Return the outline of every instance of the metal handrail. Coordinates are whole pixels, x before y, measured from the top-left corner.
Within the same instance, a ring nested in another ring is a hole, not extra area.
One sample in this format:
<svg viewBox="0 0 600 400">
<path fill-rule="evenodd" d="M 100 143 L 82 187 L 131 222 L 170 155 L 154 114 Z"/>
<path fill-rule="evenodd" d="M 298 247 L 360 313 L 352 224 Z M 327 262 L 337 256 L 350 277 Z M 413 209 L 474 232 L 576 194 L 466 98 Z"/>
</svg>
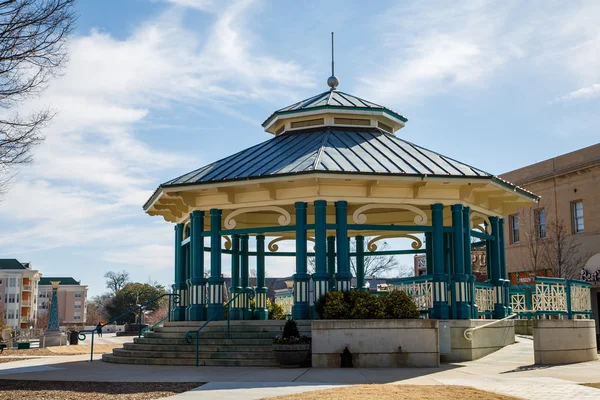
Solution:
<svg viewBox="0 0 600 400">
<path fill-rule="evenodd" d="M 196 343 L 196 367 L 200 366 L 199 365 L 199 332 L 206 326 L 216 318 L 220 313 L 214 313 L 211 317 L 206 320 L 197 330 L 191 330 L 186 332 L 185 339 L 188 344 L 192 344 L 193 336 L 191 335 L 195 335 Z M 236 299 L 243 294 L 248 294 L 248 300 L 254 299 L 255 295 L 255 290 L 251 288 L 244 288 L 242 291 L 234 295 L 224 306 L 227 307 Z M 227 318 L 227 339 L 231 338 L 230 337 L 230 316 L 232 310 L 228 309 Z"/>
<path fill-rule="evenodd" d="M 463 332 L 463 336 L 464 336 L 466 340 L 471 341 L 473 336 L 473 332 L 477 330 L 485 328 L 498 323 L 506 320 L 511 319 L 517 316 L 517 314 L 513 314 L 509 316 L 502 319 L 492 321 L 492 322 L 473 328 L 468 328 Z"/>
<path fill-rule="evenodd" d="M 168 315 L 166 316 L 154 324 L 150 327 L 143 328 L 141 332 L 143 336 L 147 331 L 153 331 L 155 327 L 162 323 L 166 320 L 169 319 L 170 321 L 170 315 Z"/>
<path fill-rule="evenodd" d="M 143 308 L 150 304 L 159 300 L 166 296 L 168 297 L 172 297 L 172 305 L 179 304 L 180 300 L 180 296 L 178 294 L 170 293 L 166 293 L 161 295 L 142 304 L 136 306 L 130 310 L 97 327 L 93 329 L 83 330 L 78 333 L 79 340 L 86 341 L 86 333 L 91 333 L 91 343 L 90 362 L 93 362 L 94 335 L 97 331 L 99 327 L 100 329 L 118 320 L 139 310 L 140 310 L 140 316 L 138 319 L 138 338 L 141 337 L 141 325 L 143 313 L 142 314 Z M 171 309 L 171 301 L 169 301 L 168 306 L 168 316 L 170 321 Z"/>
</svg>

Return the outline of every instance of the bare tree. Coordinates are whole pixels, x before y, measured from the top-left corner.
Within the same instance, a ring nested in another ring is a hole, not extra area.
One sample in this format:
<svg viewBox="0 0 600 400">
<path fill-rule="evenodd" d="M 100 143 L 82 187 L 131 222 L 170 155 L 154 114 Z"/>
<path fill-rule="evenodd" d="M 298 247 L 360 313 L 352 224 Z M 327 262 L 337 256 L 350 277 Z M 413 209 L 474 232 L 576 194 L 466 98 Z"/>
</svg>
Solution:
<svg viewBox="0 0 600 400">
<path fill-rule="evenodd" d="M 520 231 L 523 236 L 521 240 L 524 246 L 522 248 L 526 253 L 523 258 L 524 270 L 531 271 L 538 271 L 548 269 L 548 268 L 545 262 L 548 242 L 546 238 L 547 236 L 547 230 L 546 233 L 546 237 L 541 237 L 539 226 L 535 219 L 535 210 L 527 210 L 524 214 L 518 217 L 523 220 L 520 223 Z"/>
<path fill-rule="evenodd" d="M 574 236 L 569 234 L 568 229 L 563 220 L 549 223 L 548 229 L 547 242 L 544 250 L 543 257 L 544 264 L 553 271 L 553 276 L 568 279 L 578 279 L 580 275 L 581 271 L 590 255 L 581 253 L 580 244 Z"/>
<path fill-rule="evenodd" d="M 4 189 L 6 184 L 11 177 L 10 172 L 12 167 L 31 162 L 31 149 L 43 140 L 42 129 L 52 117 L 52 113 L 48 110 L 37 111 L 26 117 L 10 111 L 29 97 L 38 94 L 45 89 L 50 78 L 60 72 L 67 59 L 65 44 L 68 34 L 72 31 L 75 18 L 73 10 L 74 0 L 6 0 L 0 2 L 0 190 Z"/>
<path fill-rule="evenodd" d="M 103 276 L 106 278 L 106 287 L 112 291 L 115 296 L 129 281 L 129 273 L 125 271 L 118 272 L 110 271 Z"/>
<path fill-rule="evenodd" d="M 5 311 L 4 304 L 1 298 L 0 300 L 0 332 L 4 329 L 6 328 L 6 321 L 4 313 Z M 1 340 L 1 335 L 0 338 Z"/>
<path fill-rule="evenodd" d="M 48 327 L 49 317 L 49 311 L 47 310 L 39 310 L 37 316 L 35 323 L 35 328 L 44 329 Z"/>
<path fill-rule="evenodd" d="M 369 255 L 370 251 L 365 251 L 364 263 L 365 271 L 365 277 L 375 277 L 379 278 L 391 274 L 395 277 L 402 277 L 410 275 L 410 267 L 405 265 L 400 265 L 397 258 L 392 255 Z M 314 257 L 308 257 L 308 273 L 314 273 L 315 269 L 315 262 Z M 356 257 L 350 257 L 350 265 L 353 276 L 356 276 Z M 378 251 L 384 251 L 389 250 L 389 244 L 385 241 L 378 244 Z M 350 252 L 356 252 L 356 241 L 352 240 L 350 243 Z M 365 237 L 365 243 L 368 243 L 371 238 L 369 237 Z"/>
</svg>

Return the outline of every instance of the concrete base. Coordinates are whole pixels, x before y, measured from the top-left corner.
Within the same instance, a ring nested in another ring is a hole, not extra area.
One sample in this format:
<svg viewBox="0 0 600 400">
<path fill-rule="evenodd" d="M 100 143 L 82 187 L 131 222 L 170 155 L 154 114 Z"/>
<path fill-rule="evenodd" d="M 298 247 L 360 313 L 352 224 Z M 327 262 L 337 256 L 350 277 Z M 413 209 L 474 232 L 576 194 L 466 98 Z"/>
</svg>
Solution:
<svg viewBox="0 0 600 400">
<path fill-rule="evenodd" d="M 341 364 L 341 354 L 347 346 L 352 355 L 353 366 L 357 368 L 421 367 L 437 367 L 440 361 L 438 337 L 438 320 L 429 320 L 416 319 L 409 320 L 312 320 L 312 366 L 319 368 L 339 368 Z"/>
<path fill-rule="evenodd" d="M 40 339 L 40 347 L 63 346 L 61 345 L 66 344 L 66 337 L 61 331 L 57 330 L 46 330 L 43 335 Z"/>
<path fill-rule="evenodd" d="M 524 335 L 533 335 L 533 320 L 521 319 L 516 319 L 518 320 L 514 320 L 515 330 L 515 334 Z"/>
<path fill-rule="evenodd" d="M 495 320 L 485 320 L 475 319 L 471 320 L 450 320 L 451 354 L 441 356 L 442 362 L 458 362 L 475 360 L 485 356 L 515 342 L 515 335 L 514 320 L 509 320 L 499 322 L 491 326 L 474 331 L 472 340 L 467 340 L 464 336 L 464 330 L 493 322 Z"/>
<path fill-rule="evenodd" d="M 598 358 L 596 343 L 595 320 L 533 320 L 534 351 L 536 364 L 559 364 L 583 362 L 597 360 Z"/>
</svg>

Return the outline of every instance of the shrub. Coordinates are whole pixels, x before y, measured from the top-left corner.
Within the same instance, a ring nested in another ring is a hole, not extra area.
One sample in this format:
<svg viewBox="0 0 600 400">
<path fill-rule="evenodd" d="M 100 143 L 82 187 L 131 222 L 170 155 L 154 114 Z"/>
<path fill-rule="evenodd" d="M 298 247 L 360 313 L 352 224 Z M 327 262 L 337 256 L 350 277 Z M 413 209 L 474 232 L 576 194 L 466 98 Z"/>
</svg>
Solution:
<svg viewBox="0 0 600 400">
<path fill-rule="evenodd" d="M 350 316 L 350 310 L 349 303 L 345 299 L 345 294 L 341 292 L 328 292 L 325 296 L 325 304 L 323 308 L 322 319 L 348 319 Z"/>
<path fill-rule="evenodd" d="M 299 331 L 297 327 L 297 323 L 293 319 L 289 319 L 291 320 L 286 321 L 283 330 L 282 338 L 287 339 L 291 337 L 300 337 L 300 335 Z"/>
<path fill-rule="evenodd" d="M 398 319 L 408 319 L 419 318 L 420 314 L 412 298 L 403 291 L 394 290 L 386 296 L 380 298 L 383 300 L 385 311 L 387 318 Z"/>
<path fill-rule="evenodd" d="M 267 302 L 268 318 L 270 320 L 283 320 L 286 318 L 285 311 L 282 305 L 272 302 L 268 299 L 267 298 Z"/>
<path fill-rule="evenodd" d="M 273 344 L 311 344 L 311 337 L 307 336 L 300 336 L 296 321 L 292 320 L 289 320 L 285 323 L 282 335 L 277 335 L 273 340 Z"/>
</svg>

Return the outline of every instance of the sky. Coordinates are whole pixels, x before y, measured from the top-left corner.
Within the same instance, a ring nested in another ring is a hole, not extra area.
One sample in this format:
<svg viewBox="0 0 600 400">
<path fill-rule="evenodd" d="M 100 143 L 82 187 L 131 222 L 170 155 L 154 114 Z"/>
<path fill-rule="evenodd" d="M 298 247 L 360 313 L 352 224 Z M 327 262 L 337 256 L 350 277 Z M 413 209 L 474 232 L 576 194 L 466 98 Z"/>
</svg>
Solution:
<svg viewBox="0 0 600 400">
<path fill-rule="evenodd" d="M 515 1 L 505 2 L 461 1 L 451 6 L 445 1 L 312 1 L 292 2 L 257 0 L 225 1 L 218 0 L 80 0 L 77 6 L 78 25 L 69 42 L 69 65 L 42 95 L 20 106 L 20 113 L 50 107 L 57 114 L 45 131 L 46 141 L 34 150 L 34 163 L 18 171 L 0 205 L 0 257 L 29 262 L 46 276 L 71 276 L 89 286 L 90 296 L 106 292 L 103 275 L 108 271 L 128 270 L 133 281 L 173 282 L 173 226 L 158 217 L 146 216 L 141 207 L 160 183 L 270 138 L 259 125 L 275 110 L 328 89 L 325 82 L 330 73 L 330 31 L 336 34 L 336 74 L 340 80 L 339 89 L 385 106 L 409 118 L 405 128 L 396 135 L 496 175 L 599 142 L 600 134 L 600 3 L 596 1 Z M 291 261 L 267 267 L 268 276 L 285 276 L 294 272 Z"/>
</svg>

